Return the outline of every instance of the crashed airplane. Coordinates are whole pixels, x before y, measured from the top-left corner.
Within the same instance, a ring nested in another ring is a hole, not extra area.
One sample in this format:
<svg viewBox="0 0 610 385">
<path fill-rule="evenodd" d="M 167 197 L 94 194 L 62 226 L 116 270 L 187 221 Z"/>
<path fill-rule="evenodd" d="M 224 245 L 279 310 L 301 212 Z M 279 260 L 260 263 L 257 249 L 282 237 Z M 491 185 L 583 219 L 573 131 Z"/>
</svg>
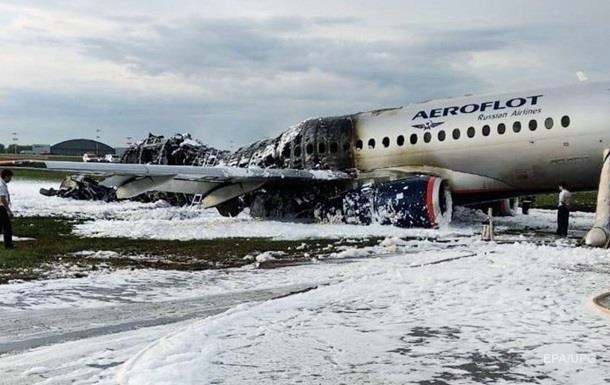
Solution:
<svg viewBox="0 0 610 385">
<path fill-rule="evenodd" d="M 205 208 L 215 207 L 224 216 L 235 216 L 247 207 L 254 217 L 293 219 L 323 219 L 337 215 L 349 223 L 367 224 L 372 222 L 407 227 L 433 227 L 450 219 L 453 206 L 502 201 L 511 197 L 556 191 L 558 183 L 565 182 L 574 190 L 595 189 L 602 163 L 601 153 L 610 144 L 610 131 L 607 126 L 610 121 L 610 83 L 582 83 L 576 85 L 514 93 L 441 99 L 399 107 L 335 117 L 309 119 L 288 129 L 275 139 L 265 139 L 232 152 L 217 152 L 195 165 L 136 164 L 88 163 L 43 161 L 20 161 L 2 162 L 0 166 L 40 168 L 104 176 L 103 185 L 115 188 L 118 199 L 130 198 L 149 191 L 197 194 Z"/>
</svg>

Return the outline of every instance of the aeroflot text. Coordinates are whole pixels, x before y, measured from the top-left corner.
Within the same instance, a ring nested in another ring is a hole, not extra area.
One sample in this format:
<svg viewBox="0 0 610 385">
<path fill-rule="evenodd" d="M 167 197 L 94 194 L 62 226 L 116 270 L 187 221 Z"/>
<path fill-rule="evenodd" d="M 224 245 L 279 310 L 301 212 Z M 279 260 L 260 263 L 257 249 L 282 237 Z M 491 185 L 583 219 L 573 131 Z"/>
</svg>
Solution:
<svg viewBox="0 0 610 385">
<path fill-rule="evenodd" d="M 455 106 L 433 109 L 427 112 L 423 110 L 419 111 L 412 119 L 413 120 L 420 118 L 425 119 L 444 117 L 449 115 L 468 114 L 480 111 L 492 110 L 496 111 L 508 108 L 518 108 L 526 105 L 535 106 L 543 95 L 535 95 L 537 96 L 520 97 L 514 98 L 504 101 L 499 100 L 484 102 L 480 104 L 468 104 L 461 106 Z"/>
</svg>

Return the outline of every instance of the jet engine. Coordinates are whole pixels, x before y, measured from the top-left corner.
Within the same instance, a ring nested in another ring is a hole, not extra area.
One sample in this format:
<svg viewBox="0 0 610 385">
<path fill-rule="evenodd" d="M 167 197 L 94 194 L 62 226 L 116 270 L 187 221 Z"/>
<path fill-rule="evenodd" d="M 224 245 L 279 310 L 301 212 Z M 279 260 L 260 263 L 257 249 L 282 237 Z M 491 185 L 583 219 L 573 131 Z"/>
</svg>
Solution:
<svg viewBox="0 0 610 385">
<path fill-rule="evenodd" d="M 347 193 L 343 200 L 343 211 L 346 222 L 357 224 L 369 224 L 374 221 L 383 224 L 389 224 L 400 227 L 416 227 L 431 228 L 443 223 L 447 223 L 451 220 L 452 204 L 451 196 L 447 183 L 440 178 L 433 176 L 417 175 L 393 181 L 367 185 Z"/>
</svg>

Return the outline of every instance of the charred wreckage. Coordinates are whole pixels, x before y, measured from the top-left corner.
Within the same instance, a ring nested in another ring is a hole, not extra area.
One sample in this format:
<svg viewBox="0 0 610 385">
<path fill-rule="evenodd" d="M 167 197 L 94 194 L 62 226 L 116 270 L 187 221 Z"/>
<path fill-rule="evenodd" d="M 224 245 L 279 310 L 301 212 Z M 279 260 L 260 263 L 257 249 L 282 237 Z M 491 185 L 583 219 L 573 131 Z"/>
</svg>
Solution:
<svg viewBox="0 0 610 385">
<path fill-rule="evenodd" d="M 356 178 L 344 180 L 325 180 L 294 182 L 289 185 L 271 181 L 253 187 L 245 193 L 214 206 L 222 216 L 235 216 L 247 208 L 253 217 L 306 221 L 342 221 L 355 224 L 368 224 L 376 222 L 404 227 L 435 227 L 441 218 L 451 214 L 451 198 L 444 180 L 433 176 L 414 175 L 396 180 L 379 183 L 359 183 Z M 120 163 L 203 166 L 207 167 L 222 166 L 244 168 L 315 170 L 336 170 L 355 175 L 355 154 L 354 115 L 337 117 L 308 119 L 292 127 L 275 138 L 258 141 L 234 151 L 225 151 L 206 146 L 187 134 L 166 138 L 149 134 L 148 138 L 130 147 L 121 158 Z M 114 189 L 88 176 L 79 175 L 67 177 L 59 189 L 40 189 L 43 195 L 82 199 L 112 201 L 117 199 Z M 202 196 L 187 194 L 148 192 L 131 199 L 142 201 L 166 200 L 174 205 L 198 204 Z"/>
</svg>

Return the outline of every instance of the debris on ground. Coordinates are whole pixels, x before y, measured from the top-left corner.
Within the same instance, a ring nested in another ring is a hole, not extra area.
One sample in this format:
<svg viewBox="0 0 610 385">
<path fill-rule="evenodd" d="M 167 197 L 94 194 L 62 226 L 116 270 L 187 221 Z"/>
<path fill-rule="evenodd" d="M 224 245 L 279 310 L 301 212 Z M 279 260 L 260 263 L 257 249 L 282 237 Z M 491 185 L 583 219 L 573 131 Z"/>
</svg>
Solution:
<svg viewBox="0 0 610 385">
<path fill-rule="evenodd" d="M 78 200 L 100 200 L 108 202 L 117 200 L 116 193 L 114 188 L 103 186 L 98 181 L 91 177 L 85 175 L 67 176 L 60 186 L 59 190 L 52 188 L 48 189 L 40 188 L 40 194 L 47 196 L 58 196 L 64 198 L 70 198 Z"/>
</svg>

